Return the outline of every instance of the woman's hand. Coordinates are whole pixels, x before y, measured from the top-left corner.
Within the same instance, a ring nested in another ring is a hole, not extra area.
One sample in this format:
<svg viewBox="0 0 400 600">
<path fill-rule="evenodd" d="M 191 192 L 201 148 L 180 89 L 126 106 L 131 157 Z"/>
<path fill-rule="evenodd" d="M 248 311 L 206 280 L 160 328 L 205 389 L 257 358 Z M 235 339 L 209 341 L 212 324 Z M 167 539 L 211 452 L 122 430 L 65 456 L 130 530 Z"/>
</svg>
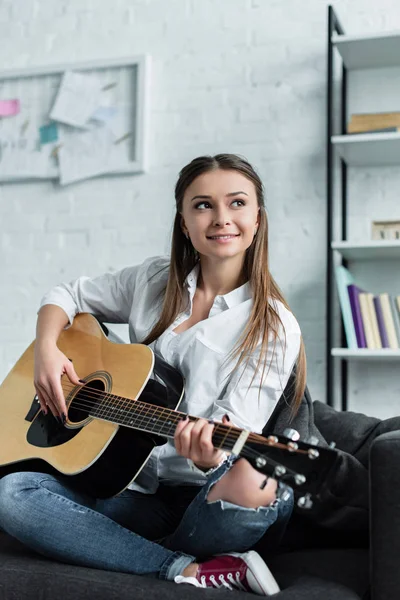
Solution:
<svg viewBox="0 0 400 600">
<path fill-rule="evenodd" d="M 73 385 L 80 385 L 80 381 L 78 376 L 75 371 L 71 361 L 60 351 L 55 343 L 36 343 L 35 348 L 34 373 L 34 384 L 43 414 L 47 414 L 48 407 L 53 415 L 63 417 L 63 415 L 67 416 L 67 410 L 64 393 L 61 384 L 61 376 L 66 374 Z"/>
<path fill-rule="evenodd" d="M 196 421 L 191 421 L 187 417 L 180 421 L 177 426 L 174 437 L 175 447 L 178 453 L 183 456 L 192 460 L 196 465 L 202 469 L 207 470 L 216 466 L 221 462 L 224 452 L 214 447 L 212 441 L 212 437 L 214 425 L 203 418 Z M 227 424 L 229 420 L 224 417 L 222 423 Z"/>
</svg>

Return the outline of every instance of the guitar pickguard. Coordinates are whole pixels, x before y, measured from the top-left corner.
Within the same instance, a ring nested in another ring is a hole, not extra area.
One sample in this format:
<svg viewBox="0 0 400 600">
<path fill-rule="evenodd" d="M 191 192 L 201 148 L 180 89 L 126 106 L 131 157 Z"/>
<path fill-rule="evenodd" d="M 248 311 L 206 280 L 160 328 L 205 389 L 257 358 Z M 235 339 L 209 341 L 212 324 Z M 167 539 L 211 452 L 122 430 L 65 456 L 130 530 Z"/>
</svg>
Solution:
<svg viewBox="0 0 400 600">
<path fill-rule="evenodd" d="M 33 446 L 45 448 L 57 446 L 63 444 L 76 436 L 81 431 L 82 427 L 80 428 L 69 429 L 61 425 L 49 410 L 46 416 L 41 411 L 33 422 L 27 433 L 27 441 Z"/>
</svg>

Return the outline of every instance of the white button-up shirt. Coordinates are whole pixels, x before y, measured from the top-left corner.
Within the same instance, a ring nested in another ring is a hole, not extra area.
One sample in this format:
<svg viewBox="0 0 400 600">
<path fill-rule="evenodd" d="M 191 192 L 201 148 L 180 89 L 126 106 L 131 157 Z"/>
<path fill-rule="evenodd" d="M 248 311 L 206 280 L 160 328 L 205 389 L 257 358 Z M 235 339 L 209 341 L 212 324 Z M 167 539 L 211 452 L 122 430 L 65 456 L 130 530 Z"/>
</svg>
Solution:
<svg viewBox="0 0 400 600">
<path fill-rule="evenodd" d="M 278 301 L 273 303 L 282 321 L 285 332 L 280 331 L 273 356 L 273 342 L 271 337 L 263 383 L 259 391 L 262 366 L 251 384 L 257 362 L 257 353 L 252 356 L 247 367 L 230 375 L 235 362 L 227 361 L 227 356 L 236 345 L 250 316 L 253 301 L 249 282 L 222 296 L 216 296 L 208 317 L 179 334 L 173 331 L 191 316 L 199 269 L 198 264 L 186 278 L 187 305 L 170 326 L 150 347 L 166 361 L 180 371 L 185 379 L 185 396 L 179 407 L 180 411 L 208 419 L 221 420 L 226 412 L 235 426 L 260 433 L 271 415 L 286 385 L 299 352 L 301 332 L 295 316 Z M 71 324 L 77 313 L 88 312 L 109 323 L 128 323 L 131 343 L 141 342 L 151 330 L 161 312 L 160 292 L 165 288 L 168 276 L 169 257 L 153 257 L 138 265 L 94 278 L 81 277 L 69 284 L 60 284 L 48 292 L 41 301 L 41 306 L 52 303 L 65 310 Z M 151 493 L 155 491 L 160 480 L 171 485 L 178 484 L 195 485 L 204 483 L 205 478 L 199 469 L 193 469 L 185 458 L 177 454 L 172 439 L 164 445 L 155 448 L 132 488 Z"/>
</svg>

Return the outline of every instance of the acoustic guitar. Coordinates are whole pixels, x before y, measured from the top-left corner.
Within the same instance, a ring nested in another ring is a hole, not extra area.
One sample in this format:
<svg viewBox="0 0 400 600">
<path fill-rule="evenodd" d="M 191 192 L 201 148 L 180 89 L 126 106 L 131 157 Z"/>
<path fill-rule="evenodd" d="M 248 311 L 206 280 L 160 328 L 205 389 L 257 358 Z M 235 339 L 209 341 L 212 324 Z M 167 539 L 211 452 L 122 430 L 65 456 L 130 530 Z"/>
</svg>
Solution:
<svg viewBox="0 0 400 600">
<path fill-rule="evenodd" d="M 99 498 L 111 497 L 121 492 L 138 476 L 155 446 L 165 444 L 168 438 L 173 438 L 176 426 L 184 414 L 177 410 L 184 394 L 184 382 L 181 374 L 145 345 L 115 343 L 109 340 L 97 320 L 89 314 L 79 314 L 75 318 L 72 326 L 61 333 L 57 346 L 71 361 L 84 383 L 76 387 L 64 374 L 61 380 L 68 410 L 67 422 L 63 425 L 49 412 L 46 416 L 42 413 L 33 383 L 34 363 L 34 341 L 27 349 L 12 369 L 0 387 L 0 476 L 15 471 L 33 471 L 59 473 L 69 476 L 72 484 Z M 258 471 L 281 480 L 304 491 L 303 504 L 307 504 L 312 494 L 317 494 L 334 466 L 337 457 L 335 450 L 301 442 L 293 433 L 290 437 L 270 435 L 266 437 L 228 425 L 215 423 L 212 439 L 215 446 L 246 458 Z"/>
</svg>

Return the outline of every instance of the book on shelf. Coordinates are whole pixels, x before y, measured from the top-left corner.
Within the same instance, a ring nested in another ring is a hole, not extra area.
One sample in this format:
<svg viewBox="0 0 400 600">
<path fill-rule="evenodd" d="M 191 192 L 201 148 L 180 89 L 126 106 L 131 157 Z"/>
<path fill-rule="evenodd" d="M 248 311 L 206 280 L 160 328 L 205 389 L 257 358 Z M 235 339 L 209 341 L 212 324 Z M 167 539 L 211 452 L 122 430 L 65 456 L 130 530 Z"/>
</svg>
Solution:
<svg viewBox="0 0 400 600">
<path fill-rule="evenodd" d="M 359 295 L 360 308 L 362 316 L 364 327 L 366 339 L 366 347 L 369 349 L 376 349 L 376 344 L 375 337 L 373 329 L 372 322 L 369 305 L 366 292 Z"/>
<path fill-rule="evenodd" d="M 347 342 L 348 348 L 353 349 L 358 348 L 355 328 L 352 316 L 350 301 L 347 289 L 348 285 L 354 284 L 354 280 L 350 272 L 344 266 L 337 266 L 335 270 L 337 286 L 341 311 Z"/>
<path fill-rule="evenodd" d="M 350 303 L 353 321 L 354 325 L 358 348 L 368 348 L 367 344 L 359 299 L 360 294 L 365 291 L 354 284 L 347 285 L 347 287 Z"/>
<path fill-rule="evenodd" d="M 386 293 L 374 294 L 360 288 L 355 282 L 351 273 L 344 266 L 337 266 L 335 271 L 339 300 L 348 349 L 364 348 L 373 349 L 399 349 L 400 345 L 400 296 L 395 297 Z"/>
<path fill-rule="evenodd" d="M 372 327 L 373 332 L 375 349 L 382 349 L 382 341 L 379 329 L 377 315 L 375 308 L 374 301 L 374 295 L 371 293 L 366 293 L 367 301 L 370 320 Z"/>
<path fill-rule="evenodd" d="M 352 114 L 347 126 L 347 133 L 359 133 L 375 131 L 379 129 L 397 128 L 400 127 L 400 112 L 392 112 L 388 113 L 370 113 Z"/>
<path fill-rule="evenodd" d="M 375 296 L 373 300 L 377 319 L 380 337 L 381 343 L 382 348 L 390 348 L 388 337 L 386 330 L 385 322 L 381 302 L 380 296 Z"/>
<path fill-rule="evenodd" d="M 358 135 L 362 134 L 381 133 L 395 133 L 400 131 L 400 127 L 386 127 L 384 128 L 368 129 L 361 131 L 347 131 L 348 135 Z"/>
<path fill-rule="evenodd" d="M 389 296 L 389 299 L 393 318 L 396 335 L 399 345 L 400 347 L 400 309 L 398 310 L 397 311 L 396 302 L 396 298 L 393 296 Z"/>
<path fill-rule="evenodd" d="M 383 293 L 379 295 L 381 303 L 385 326 L 388 337 L 389 345 L 390 349 L 398 349 L 399 346 L 395 329 L 393 316 L 388 293 Z"/>
</svg>

